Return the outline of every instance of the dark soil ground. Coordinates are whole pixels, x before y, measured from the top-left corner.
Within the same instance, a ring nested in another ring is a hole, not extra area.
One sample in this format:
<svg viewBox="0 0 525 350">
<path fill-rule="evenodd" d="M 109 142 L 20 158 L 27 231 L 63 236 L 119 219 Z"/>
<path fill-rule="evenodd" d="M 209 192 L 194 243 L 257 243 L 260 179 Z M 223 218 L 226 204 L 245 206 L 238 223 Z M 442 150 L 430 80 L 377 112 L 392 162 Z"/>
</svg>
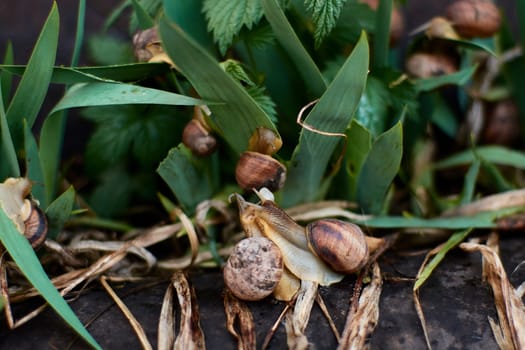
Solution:
<svg viewBox="0 0 525 350">
<path fill-rule="evenodd" d="M 479 254 L 470 254 L 457 249 L 451 252 L 421 289 L 420 298 L 425 314 L 433 349 L 497 349 L 487 317 L 497 319 L 491 288 L 481 280 L 481 259 Z M 381 258 L 380 263 L 385 281 L 381 298 L 379 323 L 370 340 L 371 349 L 425 349 L 425 342 L 423 332 L 415 311 L 412 296 L 413 279 L 417 272 L 424 256 L 391 252 Z M 91 288 L 82 292 L 81 296 L 70 303 L 82 322 L 89 323 L 89 330 L 104 349 L 139 349 L 140 345 L 128 322 L 103 289 L 95 283 Z M 17 330 L 8 331 L 3 323 L 0 327 L 0 349 L 66 349 L 82 349 L 87 348 L 50 309 Z M 223 285 L 221 272 L 215 270 L 209 271 L 190 271 L 189 278 L 196 291 L 206 343 L 209 349 L 236 349 L 236 343 L 226 330 L 222 296 Z M 152 344 L 156 344 L 158 319 L 167 280 L 152 284 L 145 283 L 135 284 L 113 285 L 116 291 L 143 326 Z M 525 280 L 525 268 L 512 272 L 525 258 L 524 241 L 522 233 L 504 234 L 501 241 L 501 256 L 511 282 L 516 286 Z M 338 328 L 343 328 L 353 286 L 354 278 L 349 276 L 339 284 L 326 288 L 321 288 L 321 293 Z M 248 303 L 255 319 L 259 347 L 285 305 L 266 298 L 263 302 Z M 307 336 L 317 349 L 335 349 L 336 341 L 321 311 L 315 306 L 307 330 Z M 282 324 L 270 344 L 270 349 L 286 349 L 286 337 Z M 30 304 L 16 305 L 15 311 L 18 316 L 38 305 L 36 301 Z"/>
</svg>

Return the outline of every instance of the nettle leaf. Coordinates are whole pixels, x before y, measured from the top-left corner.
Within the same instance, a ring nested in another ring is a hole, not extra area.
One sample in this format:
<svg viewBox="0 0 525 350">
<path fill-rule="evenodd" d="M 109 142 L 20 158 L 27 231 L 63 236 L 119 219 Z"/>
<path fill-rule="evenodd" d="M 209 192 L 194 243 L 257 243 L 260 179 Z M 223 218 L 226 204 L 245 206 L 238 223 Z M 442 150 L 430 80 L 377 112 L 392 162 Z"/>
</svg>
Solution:
<svg viewBox="0 0 525 350">
<path fill-rule="evenodd" d="M 312 18 L 315 28 L 314 34 L 315 44 L 318 47 L 322 41 L 331 31 L 335 26 L 346 0 L 305 0 L 305 3 L 307 10 L 312 12 Z"/>
<path fill-rule="evenodd" d="M 273 122 L 277 121 L 276 105 L 268 94 L 267 95 L 266 87 L 261 85 L 257 85 L 254 81 L 244 69 L 241 63 L 235 60 L 229 59 L 220 64 L 222 68 L 243 86 L 248 93 L 268 116 Z"/>
<path fill-rule="evenodd" d="M 203 8 L 208 24 L 208 30 L 213 32 L 214 39 L 219 46 L 221 53 L 224 54 L 233 41 L 233 38 L 238 35 L 242 27 L 245 26 L 249 29 L 261 19 L 263 12 L 260 0 L 205 0 L 203 4 Z"/>
<path fill-rule="evenodd" d="M 167 154 L 168 150 L 176 144 L 181 137 L 172 130 L 182 130 L 184 118 L 176 118 L 174 108 L 164 106 L 147 106 L 127 105 L 129 106 L 96 107 L 88 108 L 83 111 L 83 116 L 92 121 L 96 124 L 96 128 L 87 144 L 86 153 L 86 160 L 91 171 L 98 172 L 130 156 L 143 167 L 154 167 Z"/>
</svg>

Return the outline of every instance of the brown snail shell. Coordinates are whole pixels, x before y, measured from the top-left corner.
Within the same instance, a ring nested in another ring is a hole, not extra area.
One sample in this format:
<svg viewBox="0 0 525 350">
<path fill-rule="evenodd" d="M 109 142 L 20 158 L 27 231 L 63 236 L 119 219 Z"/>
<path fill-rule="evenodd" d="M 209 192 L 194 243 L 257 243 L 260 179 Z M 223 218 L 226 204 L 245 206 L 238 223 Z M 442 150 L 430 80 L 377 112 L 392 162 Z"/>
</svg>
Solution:
<svg viewBox="0 0 525 350">
<path fill-rule="evenodd" d="M 213 153 L 217 147 L 217 140 L 198 119 L 191 119 L 186 125 L 183 131 L 182 138 L 182 142 L 191 150 L 194 155 L 201 156 L 207 156 Z"/>
<path fill-rule="evenodd" d="M 273 130 L 266 128 L 262 127 L 258 127 L 249 140 L 248 150 L 258 152 L 263 154 L 272 155 L 276 153 L 282 146 L 282 140 Z"/>
<path fill-rule="evenodd" d="M 323 219 L 311 223 L 307 225 L 306 232 L 309 246 L 312 251 L 335 271 L 343 273 L 352 273 L 360 269 L 365 266 L 368 260 L 369 253 L 368 246 L 365 236 L 361 229 L 356 225 L 348 222 L 335 219 Z"/>
<path fill-rule="evenodd" d="M 521 128 L 520 124 L 519 111 L 516 103 L 509 99 L 495 103 L 489 110 L 486 116 L 485 126 L 481 136 L 481 142 L 485 144 L 492 144 L 503 145 L 509 147 L 515 146 L 520 141 L 521 133 Z"/>
<path fill-rule="evenodd" d="M 493 35 L 499 30 L 501 23 L 501 16 L 498 8 L 491 1 L 483 0 L 461 0 L 453 3 L 447 7 L 446 14 L 447 18 L 452 22 L 458 34 L 465 38 L 480 37 L 489 37 Z"/>
<path fill-rule="evenodd" d="M 409 74 L 410 75 L 417 78 L 428 78 L 443 75 L 451 74 L 457 71 L 457 65 L 451 57 L 441 54 L 434 54 L 421 52 L 411 55 L 407 60 L 406 65 L 406 69 Z"/>
<path fill-rule="evenodd" d="M 283 187 L 286 177 L 286 170 L 285 166 L 275 159 L 268 155 L 257 152 L 247 151 L 242 153 L 236 167 L 235 174 L 236 180 L 240 187 L 246 190 L 259 189 L 265 187 L 274 192 Z"/>
<path fill-rule="evenodd" d="M 24 231 L 24 235 L 29 241 L 34 249 L 39 248 L 44 242 L 46 238 L 48 230 L 48 223 L 46 215 L 35 203 L 31 203 L 31 210 L 28 218 L 24 222 L 25 227 Z"/>
<path fill-rule="evenodd" d="M 163 51 L 157 29 L 158 28 L 154 27 L 143 30 L 137 32 L 133 37 L 133 41 L 134 53 L 139 62 L 147 62 L 154 56 L 162 52 Z"/>
<path fill-rule="evenodd" d="M 283 261 L 280 249 L 269 239 L 264 237 L 250 237 L 240 241 L 234 248 L 226 263 L 223 272 L 224 281 L 229 290 L 239 299 L 250 301 L 259 300 L 269 296 L 274 290 L 280 281 L 283 271 Z"/>
</svg>

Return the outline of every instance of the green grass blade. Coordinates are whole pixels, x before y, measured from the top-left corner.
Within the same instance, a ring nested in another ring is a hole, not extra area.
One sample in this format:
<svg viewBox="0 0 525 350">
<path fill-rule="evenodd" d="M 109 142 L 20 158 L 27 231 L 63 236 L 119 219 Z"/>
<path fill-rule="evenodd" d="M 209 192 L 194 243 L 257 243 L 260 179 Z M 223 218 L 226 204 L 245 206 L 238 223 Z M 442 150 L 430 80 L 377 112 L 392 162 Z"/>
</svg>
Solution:
<svg viewBox="0 0 525 350">
<path fill-rule="evenodd" d="M 77 15 L 77 22 L 75 38 L 75 42 L 73 50 L 71 62 L 71 66 L 77 66 L 78 64 L 79 58 L 83 44 L 84 38 L 85 15 L 86 9 L 86 0 L 79 0 Z"/>
<path fill-rule="evenodd" d="M 72 212 L 75 196 L 75 190 L 71 185 L 68 189 L 57 198 L 48 206 L 46 210 L 46 214 L 48 218 L 49 223 L 48 236 L 52 239 L 56 239 L 56 238 L 62 229 L 65 223 L 69 218 Z"/>
<path fill-rule="evenodd" d="M 61 110 L 80 107 L 102 106 L 132 104 L 150 104 L 173 105 L 181 105 L 188 106 L 195 105 L 212 104 L 212 102 L 208 102 L 194 98 L 161 90 L 128 84 L 112 83 L 100 83 L 79 84 L 70 88 L 65 95 L 53 109 L 50 113 L 51 114 Z"/>
<path fill-rule="evenodd" d="M 461 86 L 467 83 L 471 78 L 474 74 L 477 68 L 477 65 L 465 68 L 457 72 L 451 74 L 425 79 L 420 79 L 415 81 L 415 84 L 417 91 L 422 92 L 429 91 L 445 85 L 456 85 Z"/>
<path fill-rule="evenodd" d="M 44 174 L 47 203 L 51 202 L 54 197 L 57 178 L 58 165 L 60 156 L 63 122 L 64 117 L 62 112 L 70 108 L 114 105 L 137 104 L 195 105 L 210 104 L 209 102 L 165 91 L 128 84 L 110 83 L 92 83 L 76 85 L 70 88 L 65 95 L 53 109 L 42 125 L 40 140 L 40 159 Z"/>
<path fill-rule="evenodd" d="M 3 105 L 2 96 L 2 91 L 0 90 L 0 132 L 1 139 L 0 148 L 2 159 L 5 159 L 0 166 L 0 175 L 3 177 L 11 176 L 16 177 L 20 177 L 20 169 L 18 163 L 16 152 L 11 135 L 5 113 Z"/>
<path fill-rule="evenodd" d="M 471 202 L 473 198 L 475 193 L 476 183 L 480 169 L 481 165 L 481 160 L 478 158 L 476 158 L 469 168 L 465 176 L 465 180 L 461 196 L 460 204 L 466 204 Z"/>
<path fill-rule="evenodd" d="M 377 216 L 369 219 L 356 221 L 358 224 L 375 228 L 401 229 L 406 228 L 430 228 L 449 229 L 453 230 L 471 228 L 495 228 L 494 221 L 507 215 L 523 212 L 523 207 L 516 208 L 508 208 L 479 213 L 471 216 L 457 217 L 444 217 L 430 218 L 393 216 Z"/>
<path fill-rule="evenodd" d="M 441 262 L 449 251 L 461 243 L 470 233 L 473 229 L 469 229 L 454 233 L 447 241 L 440 250 L 425 267 L 417 279 L 412 290 L 417 291 L 426 281 L 430 276 L 435 269 Z"/>
<path fill-rule="evenodd" d="M 211 198 L 217 187 L 217 180 L 214 176 L 213 165 L 210 159 L 202 159 L 194 157 L 188 149 L 182 145 L 171 150 L 166 158 L 160 164 L 157 170 L 158 174 L 163 178 L 173 192 L 184 211 L 188 213 L 193 213 L 197 204 L 206 199 Z"/>
<path fill-rule="evenodd" d="M 306 86 L 314 97 L 318 97 L 322 95 L 326 89 L 327 85 L 319 69 L 300 41 L 279 5 L 277 0 L 262 0 L 262 4 L 266 19 L 268 20 L 278 41 L 285 49 L 292 60 L 296 65 L 298 70 L 301 75 Z"/>
<path fill-rule="evenodd" d="M 163 0 L 163 7 L 166 15 L 171 21 L 175 23 L 194 40 L 211 54 L 217 53 L 212 37 L 207 29 L 207 24 L 202 12 L 203 0 L 179 0 L 175 1 L 171 0 Z"/>
<path fill-rule="evenodd" d="M 342 133 L 349 126 L 365 87 L 369 60 L 369 48 L 365 33 L 363 33 L 355 48 L 318 102 L 306 118 L 305 123 L 323 131 Z M 286 207 L 317 199 L 319 188 L 329 162 L 336 147 L 341 141 L 341 137 L 333 137 L 322 135 L 303 129 L 300 135 L 300 139 L 289 164 L 287 180 L 282 191 L 282 205 Z"/>
<path fill-rule="evenodd" d="M 138 22 L 139 29 L 143 29 L 142 30 L 150 28 L 154 26 L 154 21 L 138 0 L 132 0 L 132 4 L 137 18 Z"/>
<path fill-rule="evenodd" d="M 373 63 L 374 67 L 379 68 L 387 66 L 388 62 L 388 57 L 390 37 L 390 28 L 391 16 L 393 4 L 393 0 L 379 0 L 378 11 L 377 9 L 376 17 L 374 39 L 374 50 Z"/>
<path fill-rule="evenodd" d="M 505 148 L 500 146 L 480 146 L 475 149 L 475 152 L 470 149 L 453 155 L 434 164 L 434 169 L 441 169 L 463 165 L 472 163 L 478 156 L 487 162 L 500 165 L 511 166 L 520 169 L 525 169 L 525 154 L 522 152 Z"/>
<path fill-rule="evenodd" d="M 29 178 L 33 183 L 32 192 L 32 196 L 38 200 L 43 209 L 47 208 L 48 204 L 44 184 L 43 170 L 42 170 L 38 148 L 35 138 L 30 128 L 24 120 L 24 147 L 26 170 L 25 177 Z"/>
<path fill-rule="evenodd" d="M 58 66 L 53 68 L 53 73 L 51 79 L 51 83 L 66 84 L 71 85 L 77 83 L 102 82 L 134 82 L 143 80 L 150 77 L 168 74 L 170 70 L 169 64 L 161 63 L 133 63 L 127 64 L 105 66 L 85 67 L 66 67 Z M 21 65 L 0 65 L 0 70 L 19 75 L 23 75 L 27 66 Z"/>
<path fill-rule="evenodd" d="M 60 295 L 47 276 L 31 246 L 25 237 L 18 232 L 14 224 L 8 217 L 2 208 L 0 211 L 0 241 L 7 250 L 14 261 L 29 281 L 49 304 L 71 327 L 95 349 L 102 349 L 85 328 L 64 299 Z"/>
<path fill-rule="evenodd" d="M 358 178 L 357 189 L 357 199 L 360 206 L 366 213 L 379 214 L 383 208 L 384 199 L 390 185 L 399 170 L 403 153 L 403 140 L 402 125 L 400 121 L 396 125 L 379 136 L 373 144 L 362 167 L 361 171 Z"/>
<path fill-rule="evenodd" d="M 372 136 L 368 130 L 354 119 L 351 124 L 351 126 L 347 132 L 347 145 L 345 157 L 346 166 L 345 170 L 346 172 L 344 182 L 348 184 L 349 193 L 347 195 L 347 199 L 352 201 L 356 200 L 358 178 L 366 158 L 369 153 L 372 146 Z"/>
<path fill-rule="evenodd" d="M 163 40 L 167 53 L 203 99 L 211 101 L 224 102 L 223 104 L 209 106 L 212 113 L 210 118 L 212 123 L 211 127 L 222 136 L 235 152 L 240 153 L 247 149 L 248 140 L 257 127 L 265 127 L 278 133 L 269 117 L 243 87 L 221 68 L 217 61 L 179 27 L 169 22 L 167 18 L 163 16 L 159 26 L 161 38 L 170 38 Z"/>
<path fill-rule="evenodd" d="M 33 126 L 43 101 L 47 92 L 51 77 L 55 60 L 58 40 L 59 28 L 59 17 L 57 5 L 54 2 L 52 8 L 43 27 L 39 37 L 35 45 L 24 74 L 6 113 L 6 117 L 9 124 L 12 136 L 16 145 L 21 145 L 23 133 L 23 120 L 26 119 L 29 127 Z"/>
<path fill-rule="evenodd" d="M 1 107 L 5 110 L 9 103 L 10 96 L 12 85 L 12 74 L 7 74 L 1 70 L 0 75 L 0 88 L 2 92 L 0 97 L 2 98 L 3 103 Z M 8 41 L 3 61 L 3 65 L 9 65 L 13 64 L 14 58 L 12 43 Z"/>
</svg>

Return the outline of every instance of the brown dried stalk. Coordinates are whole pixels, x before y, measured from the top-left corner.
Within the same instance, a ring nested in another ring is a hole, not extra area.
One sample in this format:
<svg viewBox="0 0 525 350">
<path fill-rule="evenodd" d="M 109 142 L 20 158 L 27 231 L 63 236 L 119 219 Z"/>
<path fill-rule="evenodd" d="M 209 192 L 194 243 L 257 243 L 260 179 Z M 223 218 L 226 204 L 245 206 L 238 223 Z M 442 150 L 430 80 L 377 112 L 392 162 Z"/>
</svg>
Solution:
<svg viewBox="0 0 525 350">
<path fill-rule="evenodd" d="M 230 291 L 226 290 L 224 296 L 224 305 L 227 322 L 227 328 L 230 334 L 232 334 L 237 340 L 237 350 L 256 350 L 256 337 L 255 326 L 252 314 L 246 304 L 234 296 Z M 238 333 L 236 329 L 236 320 L 237 321 Z"/>
</svg>

